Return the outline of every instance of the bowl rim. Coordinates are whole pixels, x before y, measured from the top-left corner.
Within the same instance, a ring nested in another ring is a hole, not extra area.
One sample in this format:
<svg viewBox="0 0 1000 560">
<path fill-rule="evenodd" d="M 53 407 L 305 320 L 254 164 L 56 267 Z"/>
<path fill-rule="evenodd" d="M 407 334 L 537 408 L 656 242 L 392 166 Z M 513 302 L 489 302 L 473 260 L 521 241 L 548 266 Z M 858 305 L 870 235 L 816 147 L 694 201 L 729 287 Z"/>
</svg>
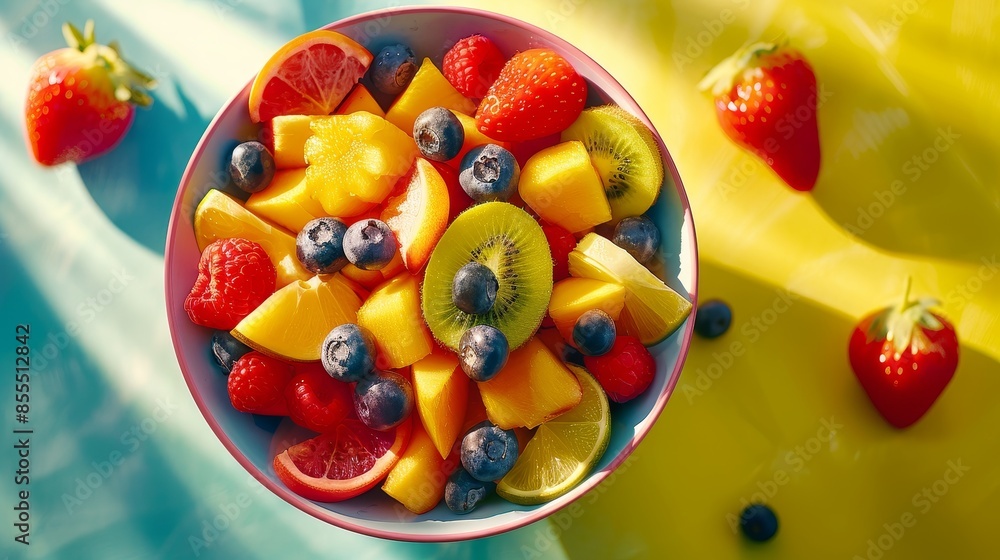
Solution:
<svg viewBox="0 0 1000 560">
<path fill-rule="evenodd" d="M 656 423 L 678 383 L 690 346 L 693 334 L 693 320 L 689 318 L 681 340 L 677 359 L 666 385 L 643 420 L 646 426 L 636 433 L 603 470 L 593 472 L 567 493 L 508 521 L 466 531 L 456 532 L 411 533 L 376 528 L 350 520 L 294 493 L 284 486 L 271 480 L 238 448 L 222 428 L 194 383 L 177 334 L 174 315 L 168 311 L 167 318 L 175 356 L 188 389 L 200 412 L 218 439 L 234 458 L 251 476 L 284 501 L 307 514 L 332 525 L 364 535 L 403 542 L 451 542 L 489 537 L 517 529 L 549 517 L 574 502 L 609 477 L 632 454 Z M 689 224 L 690 234 L 691 261 L 694 265 L 691 274 L 692 283 L 689 293 L 692 305 L 691 318 L 696 314 L 699 273 L 697 238 L 690 203 L 675 164 L 660 135 L 638 103 L 614 76 L 582 50 L 551 32 L 532 24 L 510 16 L 476 8 L 435 5 L 390 7 L 364 12 L 334 21 L 319 28 L 332 30 L 383 16 L 419 13 L 440 13 L 481 17 L 524 29 L 546 42 L 578 55 L 606 75 L 638 112 L 637 117 L 650 128 L 663 152 L 665 165 L 677 192 L 684 223 Z M 173 249 L 174 228 L 182 224 L 177 215 L 183 206 L 184 185 L 188 184 L 216 126 L 239 106 L 235 102 L 254 81 L 252 76 L 245 86 L 228 99 L 210 122 L 191 155 L 179 183 L 168 225 L 164 258 L 164 290 L 167 306 L 171 304 L 176 286 L 169 280 L 175 255 Z"/>
</svg>

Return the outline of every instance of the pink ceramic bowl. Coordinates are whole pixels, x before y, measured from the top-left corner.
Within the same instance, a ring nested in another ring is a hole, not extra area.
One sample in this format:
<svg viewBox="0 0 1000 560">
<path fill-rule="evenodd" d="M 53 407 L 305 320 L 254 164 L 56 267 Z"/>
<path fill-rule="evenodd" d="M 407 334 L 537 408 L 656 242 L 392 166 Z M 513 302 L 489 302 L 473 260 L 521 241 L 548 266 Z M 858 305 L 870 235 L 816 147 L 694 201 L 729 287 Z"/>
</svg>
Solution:
<svg viewBox="0 0 1000 560">
<path fill-rule="evenodd" d="M 256 127 L 250 123 L 247 107 L 250 82 L 226 104 L 211 123 L 192 156 L 180 183 L 170 221 L 165 254 L 165 290 L 169 325 L 180 367 L 192 394 L 210 427 L 241 465 L 272 492 L 308 514 L 342 528 L 377 537 L 409 541 L 449 541 L 485 537 L 515 529 L 555 513 L 595 487 L 629 456 L 653 425 L 677 383 L 693 331 L 693 319 L 689 318 L 676 333 L 652 349 L 659 367 L 650 390 L 626 405 L 612 407 L 612 432 L 608 449 L 594 471 L 571 492 L 549 503 L 531 507 L 515 505 L 495 496 L 468 515 L 454 515 L 442 504 L 427 514 L 411 515 L 378 489 L 341 503 L 316 503 L 292 493 L 277 478 L 273 470 L 271 442 L 276 427 L 234 410 L 228 399 L 225 381 L 210 357 L 211 332 L 189 322 L 182 304 L 195 279 L 199 254 L 191 224 L 196 205 L 210 188 L 228 188 L 225 161 L 235 142 L 256 137 Z M 471 9 L 436 7 L 412 7 L 378 11 L 351 17 L 325 27 L 348 35 L 375 52 L 389 43 L 409 44 L 419 59 L 426 56 L 439 64 L 448 47 L 459 39 L 477 32 L 490 36 L 507 55 L 534 47 L 549 47 L 562 54 L 587 80 L 590 87 L 590 105 L 612 102 L 641 118 L 652 130 L 652 124 L 622 86 L 587 55 L 551 33 L 509 17 Z M 660 198 L 649 214 L 658 224 L 662 232 L 661 254 L 666 282 L 695 301 L 698 264 L 695 236 L 689 205 L 673 162 L 657 134 L 665 162 L 666 178 Z"/>
</svg>

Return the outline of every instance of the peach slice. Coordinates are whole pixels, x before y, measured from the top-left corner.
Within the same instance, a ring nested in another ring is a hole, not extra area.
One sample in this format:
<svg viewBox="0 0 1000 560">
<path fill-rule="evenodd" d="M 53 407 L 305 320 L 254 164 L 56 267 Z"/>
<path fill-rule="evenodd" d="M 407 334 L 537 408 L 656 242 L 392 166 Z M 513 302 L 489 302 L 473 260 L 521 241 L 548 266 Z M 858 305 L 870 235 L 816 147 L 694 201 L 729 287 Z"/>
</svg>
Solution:
<svg viewBox="0 0 1000 560">
<path fill-rule="evenodd" d="M 394 196 L 390 196 L 380 217 L 394 233 L 399 244 L 403 262 L 407 269 L 412 272 L 418 272 L 426 263 L 432 250 L 444 232 L 448 224 L 450 198 L 447 185 L 441 175 L 430 162 L 422 158 L 417 158 L 414 168 L 409 176 L 402 178 L 406 183 L 401 194 Z"/>
<path fill-rule="evenodd" d="M 471 381 L 461 368 L 455 354 L 438 348 L 431 354 L 412 365 L 412 382 L 416 398 L 416 409 L 422 423 L 441 457 L 447 458 L 459 437 L 467 407 L 469 388 Z"/>
</svg>

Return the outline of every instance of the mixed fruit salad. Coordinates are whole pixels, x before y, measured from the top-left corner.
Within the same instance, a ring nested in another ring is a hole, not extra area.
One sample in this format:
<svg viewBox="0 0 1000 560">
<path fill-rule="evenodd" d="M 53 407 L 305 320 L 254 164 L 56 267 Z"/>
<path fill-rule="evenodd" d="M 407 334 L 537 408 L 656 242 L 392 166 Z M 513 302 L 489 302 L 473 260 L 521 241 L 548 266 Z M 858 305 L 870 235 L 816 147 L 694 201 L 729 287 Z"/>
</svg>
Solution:
<svg viewBox="0 0 1000 560">
<path fill-rule="evenodd" d="M 260 126 L 260 140 L 241 143 L 231 152 L 230 175 L 241 196 L 211 189 L 196 208 L 193 225 L 201 254 L 197 279 L 183 306 L 192 322 L 215 331 L 211 351 L 226 374 L 231 405 L 245 413 L 282 416 L 316 434 L 277 453 L 272 464 L 279 479 L 300 496 L 323 502 L 346 500 L 377 487 L 417 515 L 443 503 L 455 513 L 467 513 L 495 495 L 519 504 L 539 504 L 565 494 L 588 475 L 609 444 L 611 401 L 623 404 L 644 392 L 659 373 L 649 348 L 674 333 L 693 307 L 645 266 L 655 261 L 662 234 L 645 214 L 656 201 L 664 180 L 663 158 L 651 131 L 638 119 L 612 104 L 587 107 L 588 85 L 567 60 L 551 49 L 532 49 L 507 56 L 487 37 L 477 34 L 456 42 L 437 63 L 418 59 L 407 45 L 389 45 L 374 55 L 341 33 L 323 30 L 302 35 L 281 48 L 258 74 L 249 96 L 249 117 Z"/>
</svg>

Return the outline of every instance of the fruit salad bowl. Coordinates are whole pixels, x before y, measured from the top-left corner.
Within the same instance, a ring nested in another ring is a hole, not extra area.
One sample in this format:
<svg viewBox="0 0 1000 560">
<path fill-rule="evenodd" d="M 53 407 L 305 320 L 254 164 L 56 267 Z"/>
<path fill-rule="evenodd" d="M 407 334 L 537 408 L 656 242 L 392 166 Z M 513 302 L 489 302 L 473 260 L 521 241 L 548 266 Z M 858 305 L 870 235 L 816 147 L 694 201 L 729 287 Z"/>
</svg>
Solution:
<svg viewBox="0 0 1000 560">
<path fill-rule="evenodd" d="M 281 437 L 288 425 L 275 417 L 261 417 L 237 411 L 230 402 L 225 380 L 211 359 L 212 330 L 190 323 L 183 305 L 196 279 L 200 255 L 193 224 L 195 209 L 211 189 L 237 194 L 228 172 L 228 162 L 236 143 L 259 138 L 260 126 L 252 123 L 247 108 L 252 86 L 248 84 L 223 107 L 207 129 L 187 165 L 178 189 L 170 221 L 165 254 L 165 293 L 169 325 L 180 368 L 193 397 L 212 430 L 237 461 L 265 487 L 300 510 L 336 526 L 376 537 L 418 542 L 449 541 L 487 537 L 543 519 L 576 500 L 607 478 L 633 451 L 656 421 L 677 383 L 693 331 L 693 312 L 670 336 L 650 348 L 656 363 L 656 374 L 648 390 L 625 404 L 611 403 L 611 431 L 607 449 L 585 479 L 559 498 L 537 505 L 518 505 L 494 496 L 469 513 L 457 515 L 442 504 L 422 515 L 415 515 L 378 489 L 335 503 L 318 503 L 296 494 L 280 481 L 274 467 L 276 433 Z M 692 215 L 676 169 L 661 139 L 639 106 L 610 74 L 580 50 L 548 32 L 512 18 L 472 9 L 436 7 L 414 7 L 377 11 L 352 17 L 326 26 L 353 39 L 373 53 L 384 46 L 399 43 L 409 45 L 419 60 L 426 56 L 439 66 L 445 52 L 458 40 L 477 33 L 489 36 L 506 55 L 542 46 L 558 52 L 588 83 L 587 105 L 615 104 L 636 117 L 651 130 L 662 155 L 665 178 L 657 201 L 647 214 L 659 228 L 661 240 L 650 269 L 671 288 L 693 303 L 696 299 L 698 262 Z"/>
</svg>

